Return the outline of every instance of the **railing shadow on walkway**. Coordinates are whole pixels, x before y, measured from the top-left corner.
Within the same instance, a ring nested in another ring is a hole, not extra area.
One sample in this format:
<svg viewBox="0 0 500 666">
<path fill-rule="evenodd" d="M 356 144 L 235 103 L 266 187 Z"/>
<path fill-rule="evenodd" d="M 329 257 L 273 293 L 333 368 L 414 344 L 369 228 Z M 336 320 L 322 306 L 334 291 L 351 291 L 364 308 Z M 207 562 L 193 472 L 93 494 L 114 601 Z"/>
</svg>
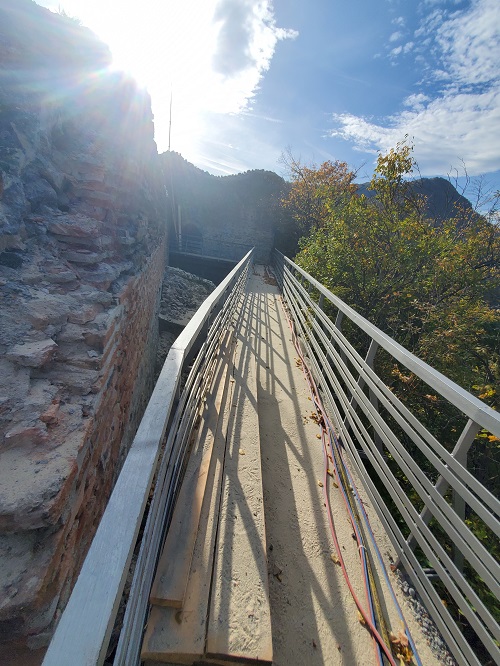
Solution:
<svg viewBox="0 0 500 666">
<path fill-rule="evenodd" d="M 200 407 L 210 375 L 209 370 L 218 354 L 226 331 L 231 325 L 247 281 L 253 254 L 250 250 L 204 302 L 172 346 L 159 377 L 65 610 L 62 615 L 43 662 L 44 666 L 83 666 L 103 664 L 134 551 L 138 547 L 138 556 L 114 663 L 129 666 L 140 663 L 140 651 L 151 585 L 161 546 L 172 515 L 192 428 Z M 139 549 L 138 536 L 142 525 L 143 530 Z M 188 374 L 185 384 L 181 387 L 182 378 Z M 154 492 L 150 500 L 150 493 L 155 479 Z"/>
<path fill-rule="evenodd" d="M 299 497 L 295 494 L 292 470 L 300 469 L 307 479 L 308 506 L 314 508 L 306 520 L 313 523 L 316 543 L 329 544 L 330 536 L 326 528 L 323 503 L 317 501 L 318 483 L 312 462 L 310 435 L 305 432 L 302 409 L 299 404 L 291 370 L 295 360 L 289 356 L 285 341 L 291 332 L 284 329 L 279 316 L 272 314 L 271 305 L 265 293 L 258 293 L 259 309 L 258 326 L 255 331 L 256 353 L 258 360 L 258 393 L 264 499 L 266 510 L 266 531 L 273 548 L 269 559 L 279 561 L 286 551 L 295 554 L 294 562 L 286 562 L 286 593 L 281 582 L 270 581 L 271 615 L 279 614 L 281 636 L 273 636 L 274 653 L 278 663 L 294 663 L 298 653 L 296 642 L 318 635 L 316 603 L 331 629 L 331 642 L 336 650 L 341 644 L 344 663 L 357 663 L 352 636 L 345 636 L 345 630 L 337 634 L 337 628 L 348 626 L 345 609 L 342 602 L 342 585 L 332 576 L 326 576 L 326 585 L 319 580 L 311 565 L 311 553 L 306 553 L 301 534 L 299 514 L 303 511 Z M 323 653 L 322 645 L 319 641 L 309 655 L 310 666 L 328 663 L 330 655 Z M 288 402 L 286 425 L 282 421 L 280 401 Z M 304 628 L 298 626 L 297 607 L 290 599 L 300 602 L 300 618 Z M 276 288 L 269 287 L 268 294 L 279 293 Z M 289 432 L 294 431 L 293 440 Z M 283 368 L 278 371 L 278 363 Z"/>
<path fill-rule="evenodd" d="M 377 329 L 288 259 L 277 253 L 274 266 L 284 301 L 291 314 L 336 433 L 349 457 L 408 574 L 459 665 L 481 664 L 486 652 L 500 664 L 500 634 L 493 610 L 471 580 L 471 571 L 499 601 L 500 566 L 465 522 L 472 511 L 494 535 L 500 534 L 500 501 L 467 470 L 467 452 L 481 428 L 500 439 L 500 416 Z M 47 653 L 43 666 L 102 664 L 155 475 L 156 485 L 145 526 L 115 663 L 130 666 L 138 663 L 151 583 L 163 536 L 171 518 L 191 429 L 205 389 L 204 376 L 235 313 L 247 281 L 253 255 L 249 252 L 203 305 L 176 342 L 168 356 L 68 604 Z M 382 356 L 388 357 L 424 382 L 453 407 L 466 424 L 450 452 L 387 386 L 374 369 Z M 475 634 L 473 642 L 461 632 L 450 610 L 440 601 L 443 588 Z M 364 354 L 345 331 L 360 330 L 366 341 Z M 400 478 L 405 477 L 418 502 L 408 496 Z M 191 368 L 184 390 L 180 393 L 181 375 Z M 260 395 L 271 394 L 275 387 L 262 386 Z M 162 442 L 166 450 L 160 458 Z"/>
</svg>

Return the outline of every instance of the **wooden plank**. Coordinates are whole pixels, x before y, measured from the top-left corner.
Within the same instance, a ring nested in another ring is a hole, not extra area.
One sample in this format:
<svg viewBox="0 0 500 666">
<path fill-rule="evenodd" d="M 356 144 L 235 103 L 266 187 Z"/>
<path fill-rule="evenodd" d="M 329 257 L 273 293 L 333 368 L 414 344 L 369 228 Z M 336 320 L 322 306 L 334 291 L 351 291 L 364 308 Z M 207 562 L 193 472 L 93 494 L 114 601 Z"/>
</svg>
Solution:
<svg viewBox="0 0 500 666">
<path fill-rule="evenodd" d="M 194 550 L 183 609 L 179 610 L 167 607 L 153 606 L 148 622 L 144 639 L 141 658 L 146 661 L 154 662 L 191 664 L 201 658 L 204 652 L 211 580 L 222 482 L 222 472 L 227 430 L 234 383 L 230 383 L 221 407 L 221 413 L 213 445 L 212 463 L 208 475 L 205 494 L 199 521 L 199 528 Z"/>
<path fill-rule="evenodd" d="M 257 399 L 256 360 L 249 343 L 253 328 L 251 319 L 242 335 L 244 341 L 235 374 L 235 388 L 233 415 L 228 433 L 220 516 L 206 645 L 206 658 L 213 663 L 239 663 L 272 664 L 272 641 L 265 531 Z"/>
<path fill-rule="evenodd" d="M 225 348 L 216 368 L 212 387 L 218 387 L 215 396 L 208 396 L 185 475 L 177 500 L 171 523 L 157 569 L 150 597 L 151 604 L 182 608 L 185 596 L 201 511 L 213 449 L 213 445 L 221 408 L 227 384 L 229 336 L 227 336 L 224 344 Z"/>
</svg>

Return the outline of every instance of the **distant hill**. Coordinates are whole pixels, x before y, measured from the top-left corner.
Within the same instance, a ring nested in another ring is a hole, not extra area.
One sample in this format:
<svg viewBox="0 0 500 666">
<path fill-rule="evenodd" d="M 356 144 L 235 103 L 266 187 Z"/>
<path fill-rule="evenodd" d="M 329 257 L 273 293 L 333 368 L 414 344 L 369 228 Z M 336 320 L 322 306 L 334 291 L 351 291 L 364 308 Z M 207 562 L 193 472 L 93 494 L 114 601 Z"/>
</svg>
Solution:
<svg viewBox="0 0 500 666">
<path fill-rule="evenodd" d="M 293 256 L 297 249 L 297 242 L 301 232 L 291 219 L 289 213 L 281 207 L 280 202 L 289 192 L 291 184 L 272 171 L 253 170 L 231 176 L 214 176 L 188 162 L 179 153 L 165 152 L 160 157 L 166 187 L 169 192 L 171 205 L 171 225 L 180 205 L 183 230 L 184 234 L 197 233 L 234 239 L 238 238 L 239 242 L 254 243 L 262 233 L 267 236 L 266 244 L 273 244 L 289 256 Z M 410 185 L 415 194 L 426 197 L 426 214 L 437 221 L 452 218 L 458 206 L 466 210 L 472 210 L 472 204 L 457 191 L 447 179 L 438 177 L 417 179 Z M 369 188 L 369 183 L 357 184 L 358 193 L 370 197 L 375 195 Z"/>
<path fill-rule="evenodd" d="M 426 213 L 428 217 L 437 220 L 441 220 L 448 219 L 454 216 L 458 207 L 464 210 L 472 210 L 472 206 L 469 200 L 460 194 L 456 189 L 447 179 L 440 177 L 423 178 L 412 181 L 411 188 L 415 194 L 426 198 Z M 369 188 L 369 183 L 358 184 L 358 193 L 371 197 L 375 195 Z"/>
<path fill-rule="evenodd" d="M 190 222 L 202 226 L 207 226 L 207 220 L 226 218 L 232 219 L 244 209 L 251 209 L 269 211 L 269 207 L 279 203 L 280 197 L 288 191 L 288 184 L 274 172 L 263 170 L 252 170 L 234 175 L 222 176 L 215 176 L 194 166 L 176 152 L 166 152 L 160 155 L 161 164 L 165 174 L 167 189 L 177 204 L 181 204 L 184 209 L 183 214 L 188 216 Z M 262 222 L 266 227 L 269 223 L 263 217 Z"/>
</svg>

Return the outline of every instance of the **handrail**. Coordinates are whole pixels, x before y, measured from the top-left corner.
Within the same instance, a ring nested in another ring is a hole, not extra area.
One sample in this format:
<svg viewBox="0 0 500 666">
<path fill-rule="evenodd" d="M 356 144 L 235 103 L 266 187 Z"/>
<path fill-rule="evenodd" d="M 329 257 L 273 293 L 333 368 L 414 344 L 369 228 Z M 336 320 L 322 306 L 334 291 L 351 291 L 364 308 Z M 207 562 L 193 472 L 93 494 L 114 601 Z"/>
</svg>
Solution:
<svg viewBox="0 0 500 666">
<path fill-rule="evenodd" d="M 275 250 L 274 259 L 275 271 L 282 294 L 307 355 L 307 359 L 324 400 L 334 434 L 339 438 L 390 538 L 399 558 L 456 660 L 460 665 L 481 664 L 486 650 L 496 663 L 500 663 L 500 630 L 491 610 L 471 583 L 471 576 L 463 574 L 464 559 L 470 572 L 478 576 L 498 601 L 500 597 L 500 565 L 468 526 L 465 519 L 471 510 L 496 536 L 500 533 L 500 501 L 467 470 L 467 452 L 481 428 L 500 438 L 500 415 L 400 345 L 356 312 L 284 255 Z M 380 348 L 437 392 L 468 420 L 451 454 L 375 373 L 375 358 Z M 448 609 L 442 602 L 443 589 L 438 586 L 443 586 L 475 634 L 475 643 L 463 635 Z M 367 338 L 368 352 L 363 357 L 341 328 L 347 320 Z M 427 566 L 423 567 L 413 550 L 417 544 L 427 559 Z M 335 322 L 324 313 L 327 301 L 336 314 Z M 411 485 L 413 497 L 408 496 L 397 475 Z M 440 541 L 443 530 L 450 542 L 449 547 Z M 406 524 L 406 533 L 401 530 L 401 521 Z M 430 567 L 432 578 L 425 573 Z"/>
<path fill-rule="evenodd" d="M 170 350 L 110 498 L 67 605 L 61 617 L 43 662 L 43 666 L 93 666 L 103 663 L 118 609 L 155 474 L 156 478 L 155 497 L 166 497 L 157 489 L 164 485 L 169 501 L 167 510 L 154 498 L 148 514 L 148 519 L 142 539 L 150 550 L 146 558 L 149 565 L 157 556 L 152 545 L 158 550 L 162 526 L 157 523 L 161 514 L 167 521 L 181 474 L 185 443 L 203 392 L 203 368 L 215 357 L 223 330 L 229 327 L 245 284 L 253 253 L 251 249 L 201 306 L 177 339 Z M 197 347 L 201 347 L 183 391 L 179 397 L 181 378 Z M 159 466 L 160 451 L 168 425 L 169 433 Z M 144 579 L 141 584 L 149 595 L 148 580 Z M 137 644 L 137 636 L 128 634 Z M 125 663 L 129 666 L 133 661 L 130 657 Z M 182 437 L 175 439 L 180 428 Z M 135 611 L 141 605 L 134 602 Z M 137 625 L 137 613 L 134 620 Z"/>
<path fill-rule="evenodd" d="M 500 419 L 498 413 L 442 374 L 414 355 L 375 326 L 336 296 L 301 268 L 286 257 L 284 257 L 286 263 L 304 277 L 324 296 L 337 308 L 362 330 L 391 354 L 394 358 L 402 363 L 417 376 L 434 388 L 471 418 L 489 430 L 498 437 L 500 437 Z"/>
<path fill-rule="evenodd" d="M 177 252 L 185 254 L 190 254 L 202 256 L 209 258 L 215 258 L 224 259 L 230 261 L 237 261 L 250 250 L 252 245 L 233 241 L 230 241 L 216 237 L 188 234 L 183 233 L 181 237 L 174 235 L 170 237 L 169 248 L 170 252 Z"/>
</svg>

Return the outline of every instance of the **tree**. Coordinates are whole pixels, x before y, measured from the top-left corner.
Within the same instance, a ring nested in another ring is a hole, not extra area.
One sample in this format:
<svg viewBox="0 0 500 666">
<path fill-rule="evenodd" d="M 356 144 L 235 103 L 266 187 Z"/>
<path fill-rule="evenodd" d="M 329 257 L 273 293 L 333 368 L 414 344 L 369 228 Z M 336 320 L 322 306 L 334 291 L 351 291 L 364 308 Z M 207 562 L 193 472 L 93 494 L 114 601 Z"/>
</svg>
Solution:
<svg viewBox="0 0 500 666">
<path fill-rule="evenodd" d="M 347 163 L 338 161 L 326 161 L 318 167 L 314 166 L 308 167 L 303 165 L 287 150 L 280 159 L 288 171 L 292 184 L 290 191 L 282 202 L 283 206 L 293 218 L 297 229 L 303 235 L 313 229 L 321 228 L 328 218 L 331 205 L 340 206 L 346 197 L 350 197 L 356 192 L 357 188 L 353 181 L 357 174 L 350 170 Z"/>
<path fill-rule="evenodd" d="M 302 168 L 303 177 L 294 180 L 287 204 L 304 217 L 303 225 L 311 230 L 299 242 L 300 250 L 295 260 L 303 268 L 348 304 L 408 349 L 496 409 L 500 408 L 500 315 L 498 297 L 500 290 L 500 228 L 492 222 L 495 217 L 479 214 L 472 209 L 457 207 L 451 220 L 433 220 L 426 215 L 425 199 L 415 195 L 408 179 L 415 166 L 409 145 L 400 144 L 384 156 L 380 156 L 369 188 L 375 195 L 369 198 L 351 192 L 353 172 L 340 173 L 340 183 L 349 183 L 339 197 L 337 188 L 329 186 L 327 167 L 311 170 Z M 375 370 L 382 380 L 450 452 L 467 420 L 455 408 L 387 354 L 377 353 Z M 500 490 L 500 442 L 490 433 L 482 431 L 478 436 L 468 454 L 468 469 L 496 496 Z M 494 556 L 500 558 L 499 541 L 484 522 L 467 506 L 466 524 Z M 500 621 L 496 598 L 467 562 L 464 573 L 482 599 Z M 401 442 L 430 478 L 436 478 L 427 460 L 396 423 L 392 427 Z M 388 462 L 398 481 L 418 510 L 422 508 L 421 500 L 395 460 L 388 455 Z M 357 330 L 351 331 L 347 328 L 346 334 L 359 352 L 366 351 L 366 340 Z M 432 520 L 430 527 L 443 545 L 451 552 L 452 542 L 436 522 Z M 381 492 L 397 519 L 398 511 L 381 486 Z M 445 588 L 439 594 L 452 605 Z M 425 556 L 420 552 L 421 562 L 426 567 Z M 455 606 L 453 612 L 462 620 Z"/>
<path fill-rule="evenodd" d="M 364 316 L 414 353 L 445 373 L 464 387 L 486 398 L 489 403 L 498 406 L 499 362 L 499 314 L 490 301 L 500 283 L 500 230 L 476 212 L 457 209 L 453 219 L 437 222 L 424 216 L 425 202 L 411 191 L 408 178 L 414 167 L 410 146 L 400 144 L 384 156 L 379 156 L 370 187 L 375 197 L 356 196 L 352 182 L 355 174 L 347 171 L 344 164 L 328 170 L 324 165 L 314 171 L 302 168 L 303 177 L 294 182 L 286 205 L 305 213 L 305 225 L 312 224 L 311 232 L 301 240 L 296 262 Z"/>
</svg>

